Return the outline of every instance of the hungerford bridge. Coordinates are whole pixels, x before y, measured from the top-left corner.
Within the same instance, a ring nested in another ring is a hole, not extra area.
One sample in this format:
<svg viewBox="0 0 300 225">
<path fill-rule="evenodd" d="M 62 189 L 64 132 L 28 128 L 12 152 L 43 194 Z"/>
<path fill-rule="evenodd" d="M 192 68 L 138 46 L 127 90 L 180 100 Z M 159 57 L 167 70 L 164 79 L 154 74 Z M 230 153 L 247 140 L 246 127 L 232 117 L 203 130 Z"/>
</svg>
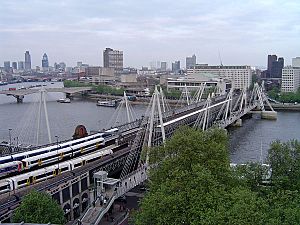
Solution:
<svg viewBox="0 0 300 225">
<path fill-rule="evenodd" d="M 252 111 L 261 111 L 261 117 L 268 119 L 276 119 L 277 114 L 270 105 L 262 87 L 255 83 L 253 91 L 248 91 L 244 90 L 239 92 L 229 91 L 226 95 L 216 96 L 209 95 L 206 100 L 201 100 L 202 95 L 205 87 L 203 85 L 196 94 L 194 99 L 186 106 L 175 109 L 169 109 L 164 94 L 156 88 L 151 99 L 147 112 L 141 119 L 126 123 L 118 126 L 118 133 L 115 138 L 115 144 L 127 143 L 126 147 L 114 152 L 114 154 L 103 157 L 101 159 L 85 165 L 72 171 L 68 171 L 40 183 L 34 183 L 27 187 L 21 189 L 15 190 L 0 196 L 0 222 L 9 221 L 14 210 L 21 202 L 23 196 L 29 192 L 32 188 L 49 193 L 63 208 L 66 217 L 70 222 L 67 224 L 99 224 L 114 202 L 118 198 L 147 179 L 147 168 L 149 157 L 149 152 L 146 153 L 146 159 L 144 163 L 139 156 L 143 148 L 149 151 L 150 147 L 161 145 L 182 125 L 186 125 L 205 130 L 213 126 L 223 128 L 235 124 L 241 125 L 241 118 Z M 107 203 L 103 205 L 100 196 L 106 196 Z M 117 179 L 107 177 L 120 174 Z M 268 105 L 269 111 L 266 111 L 265 105 Z M 110 149 L 114 149 L 113 144 Z"/>
</svg>

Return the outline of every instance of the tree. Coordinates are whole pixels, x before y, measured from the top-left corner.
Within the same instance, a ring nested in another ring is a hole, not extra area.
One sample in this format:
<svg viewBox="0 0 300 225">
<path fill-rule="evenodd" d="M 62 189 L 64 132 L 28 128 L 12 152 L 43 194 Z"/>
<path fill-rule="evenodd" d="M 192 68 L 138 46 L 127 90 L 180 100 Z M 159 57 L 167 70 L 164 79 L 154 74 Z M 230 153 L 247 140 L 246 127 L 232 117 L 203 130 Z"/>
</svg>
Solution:
<svg viewBox="0 0 300 225">
<path fill-rule="evenodd" d="M 276 224 L 300 224 L 300 197 L 298 181 L 300 177 L 300 144 L 295 141 L 284 143 L 276 142 L 272 144 L 269 153 L 269 160 L 272 172 L 274 171 L 268 184 L 263 182 L 269 175 L 270 167 L 254 163 L 248 163 L 244 165 L 231 168 L 229 164 L 229 158 L 226 133 L 222 130 L 214 129 L 203 132 L 185 127 L 179 130 L 175 135 L 162 146 L 150 149 L 150 162 L 153 166 L 150 171 L 149 182 L 149 190 L 140 204 L 140 208 L 133 216 L 134 224 L 138 225 L 173 224 Z"/>
<path fill-rule="evenodd" d="M 272 183 L 276 186 L 281 189 L 290 190 L 300 190 L 300 144 L 297 140 L 292 140 L 285 143 L 281 143 L 280 141 L 276 141 L 271 144 L 268 155 L 268 163 L 270 164 L 272 171 Z"/>
<path fill-rule="evenodd" d="M 23 198 L 21 204 L 15 211 L 13 215 L 13 222 L 19 223 L 23 221 L 26 223 L 41 223 L 48 224 L 46 223 L 57 224 L 64 224 L 65 222 L 64 213 L 56 201 L 51 198 L 51 196 L 45 193 L 33 190 Z"/>
<path fill-rule="evenodd" d="M 236 177 L 231 175 L 231 170 L 229 166 L 228 141 L 225 130 L 214 129 L 204 132 L 185 127 L 179 130 L 165 145 L 157 148 L 151 149 L 150 159 L 150 163 L 157 166 L 150 171 L 150 192 L 147 193 L 140 206 L 140 211 L 134 216 L 135 224 L 207 224 L 260 224 L 264 217 L 263 210 L 257 210 L 264 207 L 257 194 L 246 188 L 237 188 L 238 184 Z"/>
</svg>

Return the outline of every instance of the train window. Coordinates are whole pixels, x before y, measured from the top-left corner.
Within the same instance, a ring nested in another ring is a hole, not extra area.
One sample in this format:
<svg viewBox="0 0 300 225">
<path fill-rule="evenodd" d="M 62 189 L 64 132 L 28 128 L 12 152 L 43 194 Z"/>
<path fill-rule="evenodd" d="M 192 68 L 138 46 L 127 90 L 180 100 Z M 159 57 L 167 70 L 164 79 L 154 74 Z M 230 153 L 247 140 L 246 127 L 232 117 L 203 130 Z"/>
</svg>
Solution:
<svg viewBox="0 0 300 225">
<path fill-rule="evenodd" d="M 93 158 L 87 161 L 89 162 L 89 163 L 99 159 L 102 157 L 100 156 L 98 157 Z"/>
<path fill-rule="evenodd" d="M 35 161 L 31 161 L 31 165 L 32 164 L 38 163 L 38 160 L 33 160 Z"/>
<path fill-rule="evenodd" d="M 36 176 L 37 181 L 38 180 L 42 178 L 46 177 L 46 174 L 39 174 L 41 175 Z"/>
<path fill-rule="evenodd" d="M 21 180 L 17 182 L 18 186 L 24 184 L 26 184 L 27 180 L 28 179 L 25 179 Z"/>
<path fill-rule="evenodd" d="M 65 167 L 61 169 L 61 172 L 68 171 L 68 167 Z"/>
<path fill-rule="evenodd" d="M 51 176 L 53 175 L 53 171 L 46 173 L 46 177 Z"/>
<path fill-rule="evenodd" d="M 8 185 L 4 185 L 0 186 L 0 194 L 2 190 L 3 191 L 9 189 L 9 185 L 7 184 Z"/>
<path fill-rule="evenodd" d="M 13 165 L 15 166 L 11 166 L 9 169 L 9 171 L 12 170 L 17 170 L 18 169 L 18 165 Z"/>
<path fill-rule="evenodd" d="M 80 167 L 82 163 L 80 162 L 76 164 L 75 163 L 74 168 Z"/>
<path fill-rule="evenodd" d="M 51 155 L 53 156 L 49 156 L 41 159 L 45 160 L 52 159 L 57 156 L 55 155 Z"/>
</svg>

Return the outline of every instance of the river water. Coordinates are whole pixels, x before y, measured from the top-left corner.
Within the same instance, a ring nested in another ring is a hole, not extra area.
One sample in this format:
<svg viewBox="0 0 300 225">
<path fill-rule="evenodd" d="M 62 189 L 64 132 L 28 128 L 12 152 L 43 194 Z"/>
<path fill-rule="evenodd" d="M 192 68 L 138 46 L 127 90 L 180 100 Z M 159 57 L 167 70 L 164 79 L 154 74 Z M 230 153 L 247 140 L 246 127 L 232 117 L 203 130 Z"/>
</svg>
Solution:
<svg viewBox="0 0 300 225">
<path fill-rule="evenodd" d="M 300 126 L 297 125 L 300 123 L 300 112 L 278 112 L 278 118 L 276 121 L 260 119 L 259 115 L 255 115 L 250 119 L 244 120 L 242 127 L 229 128 L 230 146 L 230 153 L 231 161 L 235 163 L 243 163 L 249 161 L 257 161 L 264 160 L 267 154 L 270 143 L 276 139 L 285 141 L 292 139 L 300 139 Z M 96 106 L 96 102 L 87 100 L 75 99 L 69 104 L 57 103 L 57 99 L 65 97 L 63 93 L 47 93 L 47 108 L 50 126 L 52 141 L 56 141 L 55 135 L 60 140 L 70 139 L 72 136 L 77 125 L 82 124 L 86 126 L 88 132 L 110 127 L 115 124 L 121 124 L 126 121 L 125 109 L 121 109 L 118 117 L 114 108 Z M 29 144 L 36 143 L 36 135 L 40 94 L 26 95 L 22 104 L 17 104 L 15 98 L 11 96 L 0 95 L 0 142 L 4 140 L 9 141 L 9 132 L 12 143 L 17 143 Z M 61 87 L 64 85 L 60 82 L 51 83 L 47 82 L 41 83 L 22 83 L 0 86 L 0 91 L 11 87 L 20 88 L 39 84 L 46 85 L 45 87 Z M 39 143 L 48 143 L 48 136 L 45 119 L 44 108 L 42 108 L 42 118 L 40 128 Z M 139 118 L 147 107 L 143 105 L 134 105 L 133 109 Z"/>
</svg>

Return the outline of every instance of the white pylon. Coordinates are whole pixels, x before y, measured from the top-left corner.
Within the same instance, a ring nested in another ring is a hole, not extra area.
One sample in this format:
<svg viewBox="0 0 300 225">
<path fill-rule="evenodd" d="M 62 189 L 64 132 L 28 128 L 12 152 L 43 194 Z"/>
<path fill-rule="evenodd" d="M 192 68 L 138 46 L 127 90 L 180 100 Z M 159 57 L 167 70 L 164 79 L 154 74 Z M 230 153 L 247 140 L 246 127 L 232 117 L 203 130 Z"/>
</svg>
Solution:
<svg viewBox="0 0 300 225">
<path fill-rule="evenodd" d="M 128 99 L 125 90 L 124 92 L 124 98 L 126 107 L 127 117 L 128 121 L 126 122 L 130 123 L 131 122 L 130 118 L 129 109 Z"/>
<path fill-rule="evenodd" d="M 206 85 L 206 82 L 203 83 L 202 82 L 200 86 L 193 97 L 192 102 L 192 103 L 196 103 L 201 101 Z"/>
<path fill-rule="evenodd" d="M 160 99 L 160 94 L 157 88 L 157 86 L 155 86 L 155 89 L 152 97 L 152 101 L 151 112 L 149 120 L 149 127 L 148 131 L 149 133 L 147 143 L 147 147 L 152 147 L 152 140 L 154 129 L 154 122 L 155 116 L 158 112 L 158 117 L 161 131 L 163 142 L 164 143 L 166 139 L 165 135 L 165 131 L 163 121 Z M 149 163 L 149 153 L 147 150 L 146 159 L 146 163 Z M 157 112 L 156 110 L 157 108 Z"/>
<path fill-rule="evenodd" d="M 202 129 L 204 131 L 207 127 L 209 119 L 209 109 L 211 102 L 211 97 L 209 93 L 207 100 L 205 113 L 204 118 Z"/>
<path fill-rule="evenodd" d="M 39 139 L 40 129 L 41 117 L 41 113 L 42 103 L 44 107 L 44 109 L 45 116 L 47 131 L 48 133 L 48 137 L 49 143 L 52 143 L 50 128 L 49 123 L 48 114 L 47 110 L 46 99 L 45 95 L 46 91 L 44 87 L 41 87 L 40 92 L 41 93 L 39 103 L 38 123 L 36 138 L 37 140 L 36 145 L 39 145 Z"/>
</svg>

